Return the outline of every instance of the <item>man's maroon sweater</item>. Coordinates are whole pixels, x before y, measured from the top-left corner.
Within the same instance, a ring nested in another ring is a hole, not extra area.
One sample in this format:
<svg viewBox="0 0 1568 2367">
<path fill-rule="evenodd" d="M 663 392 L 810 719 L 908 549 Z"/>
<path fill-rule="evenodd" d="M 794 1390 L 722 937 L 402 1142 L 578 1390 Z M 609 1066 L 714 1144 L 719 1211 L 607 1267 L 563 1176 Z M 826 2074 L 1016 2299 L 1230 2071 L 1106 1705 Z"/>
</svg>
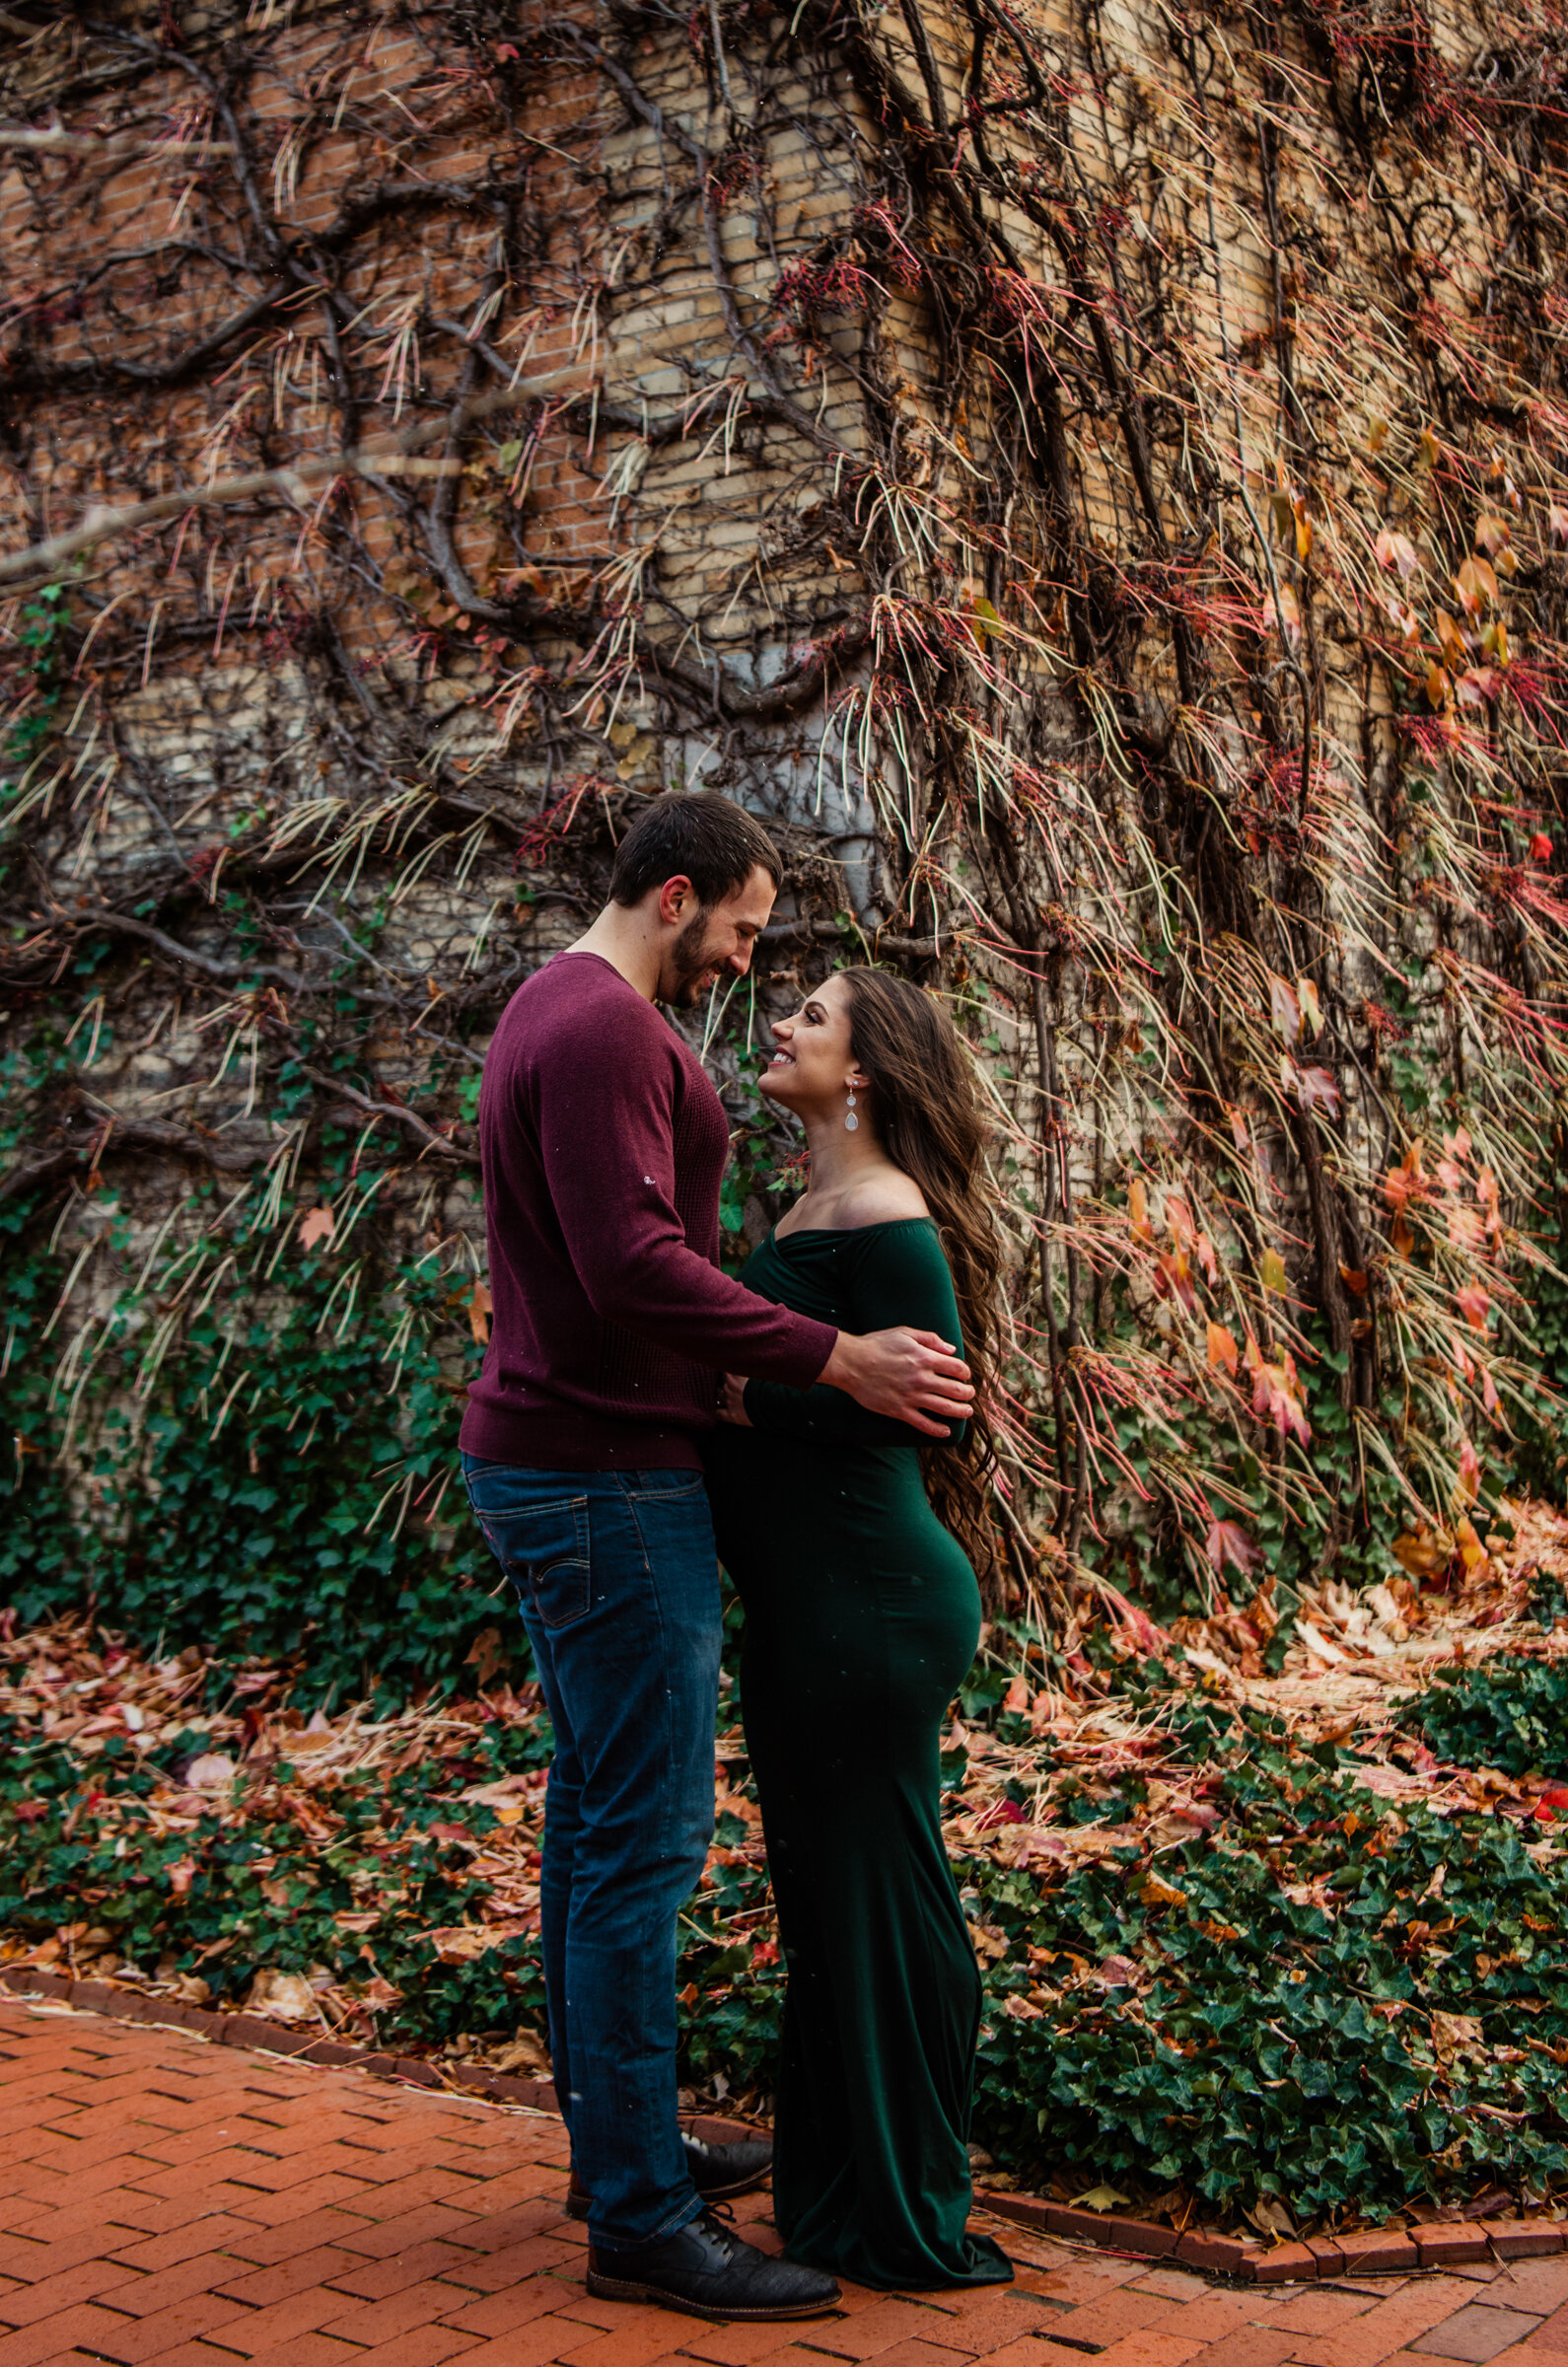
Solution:
<svg viewBox="0 0 1568 2367">
<path fill-rule="evenodd" d="M 806 1388 L 817 1380 L 834 1347 L 835 1330 L 757 1297 L 719 1271 L 719 1190 L 729 1143 L 724 1110 L 698 1061 L 656 1009 L 597 954 L 558 954 L 513 995 L 486 1054 L 479 1116 L 493 1316 L 492 1338 L 463 1421 L 462 1448 L 483 1459 L 547 1470 L 701 1468 L 694 1438 L 714 1422 L 719 1372 L 727 1370 Z"/>
</svg>

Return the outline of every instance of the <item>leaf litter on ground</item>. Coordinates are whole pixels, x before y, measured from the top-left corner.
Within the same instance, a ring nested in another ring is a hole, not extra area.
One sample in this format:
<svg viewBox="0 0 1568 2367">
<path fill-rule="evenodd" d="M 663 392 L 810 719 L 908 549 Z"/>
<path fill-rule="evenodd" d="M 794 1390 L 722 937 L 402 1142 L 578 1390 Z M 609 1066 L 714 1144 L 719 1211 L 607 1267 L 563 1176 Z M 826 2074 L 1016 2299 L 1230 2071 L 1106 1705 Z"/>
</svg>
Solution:
<svg viewBox="0 0 1568 2367">
<path fill-rule="evenodd" d="M 1329 1584 L 1301 1599 L 1277 1672 L 1264 1659 L 1277 1623 L 1269 1594 L 1163 1628 L 1109 1588 L 1097 1633 L 1054 1652 L 1013 1632 L 987 1638 L 998 1681 L 956 1714 L 944 1748 L 946 1833 L 987 1987 L 975 2130 L 1001 2167 L 990 2183 L 1033 2182 L 1070 2201 L 1104 2189 L 1150 2216 L 1286 2235 L 1405 2213 L 1453 2215 L 1502 2192 L 1535 2205 L 1568 2183 L 1556 2095 L 1568 2057 L 1568 1888 L 1550 1767 L 1462 1765 L 1426 1739 L 1457 1674 L 1479 1687 L 1465 1731 L 1507 1732 L 1522 1668 L 1546 1686 L 1528 1737 L 1548 1733 L 1559 1671 L 1568 1696 L 1568 1623 L 1540 1624 L 1541 1590 L 1568 1575 L 1568 1520 L 1535 1503 L 1508 1507 L 1484 1548 L 1356 1594 Z M 544 2073 L 537 1889 L 550 1732 L 536 1687 L 489 1681 L 476 1694 L 378 1716 L 372 1699 L 306 1719 L 288 1705 L 288 1668 L 218 1669 L 197 1647 L 153 1662 L 80 1618 L 0 1638 L 1 1955 L 446 2061 Z M 743 1730 L 730 1723 L 716 1744 L 716 1841 L 680 1930 L 684 2100 L 765 2116 L 784 1976 Z"/>
</svg>

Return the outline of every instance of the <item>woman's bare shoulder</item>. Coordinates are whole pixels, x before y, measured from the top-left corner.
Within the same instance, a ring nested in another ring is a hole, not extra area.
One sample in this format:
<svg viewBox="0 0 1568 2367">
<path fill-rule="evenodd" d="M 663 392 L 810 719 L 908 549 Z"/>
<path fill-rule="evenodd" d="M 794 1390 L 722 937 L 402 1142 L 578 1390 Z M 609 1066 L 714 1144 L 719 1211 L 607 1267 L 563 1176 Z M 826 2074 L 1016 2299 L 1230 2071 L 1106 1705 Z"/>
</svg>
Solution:
<svg viewBox="0 0 1568 2367">
<path fill-rule="evenodd" d="M 881 1224 L 924 1217 L 929 1214 L 923 1193 L 915 1180 L 891 1165 L 885 1170 L 878 1170 L 859 1180 L 839 1197 L 835 1223 L 847 1229 L 859 1229 Z"/>
</svg>

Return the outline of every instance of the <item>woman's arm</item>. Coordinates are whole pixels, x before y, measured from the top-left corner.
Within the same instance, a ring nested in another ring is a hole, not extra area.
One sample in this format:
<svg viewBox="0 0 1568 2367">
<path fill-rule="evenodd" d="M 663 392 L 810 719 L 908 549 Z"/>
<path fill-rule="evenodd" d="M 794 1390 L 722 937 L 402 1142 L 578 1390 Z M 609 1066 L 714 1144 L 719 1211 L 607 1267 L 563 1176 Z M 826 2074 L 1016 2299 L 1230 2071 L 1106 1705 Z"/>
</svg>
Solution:
<svg viewBox="0 0 1568 2367">
<path fill-rule="evenodd" d="M 901 1326 L 932 1331 L 962 1347 L 960 1322 L 950 1270 L 934 1227 L 925 1221 L 871 1228 L 851 1283 L 850 1327 L 858 1331 Z M 919 1445 L 922 1434 L 905 1422 L 869 1412 L 840 1390 L 820 1383 L 805 1390 L 754 1378 L 746 1384 L 742 1398 L 746 1418 L 756 1428 L 813 1442 L 852 1445 Z M 954 1424 L 951 1437 L 962 1442 L 968 1425 Z"/>
</svg>

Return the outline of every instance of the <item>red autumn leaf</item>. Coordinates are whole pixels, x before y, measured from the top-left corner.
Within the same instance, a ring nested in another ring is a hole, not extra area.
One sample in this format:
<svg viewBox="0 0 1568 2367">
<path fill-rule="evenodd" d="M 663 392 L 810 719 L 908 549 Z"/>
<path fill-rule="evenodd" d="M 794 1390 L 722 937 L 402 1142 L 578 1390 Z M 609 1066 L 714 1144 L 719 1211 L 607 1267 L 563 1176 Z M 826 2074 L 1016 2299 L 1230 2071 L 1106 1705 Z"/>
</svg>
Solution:
<svg viewBox="0 0 1568 2367">
<path fill-rule="evenodd" d="M 1457 596 L 1468 615 L 1475 616 L 1484 609 L 1495 604 L 1498 596 L 1497 577 L 1491 565 L 1484 559 L 1472 556 L 1465 559 L 1452 579 Z"/>
<path fill-rule="evenodd" d="M 1537 832 L 1532 835 L 1530 846 L 1531 857 L 1533 862 L 1541 864 L 1547 863 L 1551 860 L 1553 852 L 1553 840 L 1543 832 Z"/>
<path fill-rule="evenodd" d="M 1456 1291 L 1456 1304 L 1474 1329 L 1485 1330 L 1490 1303 L 1489 1295 L 1479 1284 L 1470 1283 Z"/>
<path fill-rule="evenodd" d="M 1163 1253 L 1157 1260 L 1155 1286 L 1160 1295 L 1173 1297 L 1188 1315 L 1195 1311 L 1197 1296 L 1190 1280 L 1188 1256 L 1184 1250 L 1173 1253 Z"/>
<path fill-rule="evenodd" d="M 1213 1370 L 1223 1366 L 1233 1378 L 1237 1375 L 1239 1360 L 1238 1346 L 1233 1334 L 1226 1327 L 1210 1322 L 1206 1327 L 1208 1365 Z"/>
<path fill-rule="evenodd" d="M 1310 976 L 1302 975 L 1296 981 L 1297 991 L 1304 1022 L 1308 1032 L 1315 1037 L 1321 1031 L 1322 1023 L 1320 1003 L 1316 983 Z"/>
<path fill-rule="evenodd" d="M 476 1281 L 466 1303 L 472 1336 L 477 1344 L 485 1346 L 489 1338 L 489 1319 L 493 1309 L 491 1294 L 483 1281 Z"/>
<path fill-rule="evenodd" d="M 335 1229 L 335 1218 L 332 1210 L 325 1206 L 319 1206 L 309 1211 L 301 1220 L 298 1231 L 299 1244 L 306 1252 L 313 1249 L 321 1242 L 330 1240 Z"/>
<path fill-rule="evenodd" d="M 1453 1204 L 1447 1211 L 1447 1230 L 1450 1245 L 1464 1256 L 1479 1256 L 1484 1253 L 1486 1230 L 1484 1219 L 1479 1209 Z"/>
<path fill-rule="evenodd" d="M 1466 1499 L 1472 1499 L 1479 1493 L 1480 1466 L 1476 1450 L 1466 1437 L 1462 1442 L 1459 1465 L 1460 1491 Z M 1461 1527 L 1468 1530 L 1472 1540 L 1475 1533 L 1467 1522 Z"/>
<path fill-rule="evenodd" d="M 1418 565 L 1418 555 L 1411 541 L 1403 535 L 1391 529 L 1385 528 L 1377 537 L 1374 544 L 1375 554 L 1381 566 L 1396 568 L 1401 578 L 1407 582 Z"/>
<path fill-rule="evenodd" d="M 1228 1564 L 1245 1574 L 1261 1559 L 1260 1551 L 1237 1525 L 1229 1521 L 1217 1520 L 1211 1528 L 1205 1542 L 1205 1551 L 1216 1572 L 1222 1572 Z"/>
<path fill-rule="evenodd" d="M 1152 1244 L 1153 1234 L 1149 1221 L 1146 1188 L 1141 1179 L 1134 1178 L 1129 1186 L 1128 1197 L 1128 1213 L 1129 1229 L 1134 1239 L 1145 1244 Z"/>
<path fill-rule="evenodd" d="M 1287 979 L 1269 972 L 1269 990 L 1271 1017 L 1274 1026 L 1288 1043 L 1294 1044 L 1300 1036 L 1302 1021 L 1301 1007 L 1295 990 Z"/>
<path fill-rule="evenodd" d="M 1455 669 L 1463 669 L 1468 654 L 1465 642 L 1458 622 L 1447 610 L 1437 611 L 1437 633 L 1445 662 Z"/>
<path fill-rule="evenodd" d="M 1277 1364 L 1263 1360 L 1254 1338 L 1247 1336 L 1247 1361 L 1253 1376 L 1253 1413 L 1260 1419 L 1271 1419 L 1282 1438 L 1289 1433 L 1305 1446 L 1311 1442 L 1311 1427 L 1300 1400 L 1300 1379 L 1290 1351 L 1285 1351 Z"/>
<path fill-rule="evenodd" d="M 1398 1166 L 1387 1172 L 1382 1186 L 1385 1197 L 1392 1209 L 1401 1210 L 1411 1198 L 1421 1196 L 1426 1190 L 1426 1180 L 1421 1167 L 1421 1143 L 1418 1139 L 1407 1150 Z"/>
<path fill-rule="evenodd" d="M 1295 1081 L 1297 1095 L 1303 1110 L 1309 1112 L 1316 1108 L 1324 1108 L 1331 1116 L 1338 1114 L 1340 1090 L 1331 1073 L 1322 1067 L 1315 1066 L 1297 1072 Z"/>
</svg>

